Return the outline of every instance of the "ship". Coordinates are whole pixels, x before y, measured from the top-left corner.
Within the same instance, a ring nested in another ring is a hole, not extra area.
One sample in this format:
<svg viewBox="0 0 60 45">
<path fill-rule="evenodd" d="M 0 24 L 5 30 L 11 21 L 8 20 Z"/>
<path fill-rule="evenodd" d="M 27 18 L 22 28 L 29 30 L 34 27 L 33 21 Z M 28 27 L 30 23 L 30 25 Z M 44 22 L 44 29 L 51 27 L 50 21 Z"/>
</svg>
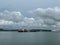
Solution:
<svg viewBox="0 0 60 45">
<path fill-rule="evenodd" d="M 41 32 L 39 31 L 44 32 L 51 32 L 53 30 L 49 30 L 41 29 L 19 29 L 18 32 Z"/>
</svg>

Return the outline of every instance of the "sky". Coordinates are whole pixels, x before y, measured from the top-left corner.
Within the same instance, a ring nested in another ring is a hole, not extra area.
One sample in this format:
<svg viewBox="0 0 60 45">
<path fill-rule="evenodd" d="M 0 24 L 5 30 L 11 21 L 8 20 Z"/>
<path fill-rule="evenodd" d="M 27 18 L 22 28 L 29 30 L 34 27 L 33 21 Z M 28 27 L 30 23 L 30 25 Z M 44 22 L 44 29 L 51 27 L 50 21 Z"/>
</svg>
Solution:
<svg viewBox="0 0 60 45">
<path fill-rule="evenodd" d="M 42 29 L 40 28 L 47 29 L 60 29 L 60 0 L 0 0 L 0 28 L 7 29 L 16 29 L 25 28 L 29 29 L 34 28 L 38 28 Z"/>
</svg>

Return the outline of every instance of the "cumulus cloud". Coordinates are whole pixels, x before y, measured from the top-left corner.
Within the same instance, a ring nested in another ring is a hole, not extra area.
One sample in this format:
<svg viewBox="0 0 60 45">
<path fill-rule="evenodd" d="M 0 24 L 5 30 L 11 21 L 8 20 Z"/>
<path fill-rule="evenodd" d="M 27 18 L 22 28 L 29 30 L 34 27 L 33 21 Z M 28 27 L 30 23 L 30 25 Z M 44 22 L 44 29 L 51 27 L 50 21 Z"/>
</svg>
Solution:
<svg viewBox="0 0 60 45">
<path fill-rule="evenodd" d="M 0 19 L 11 21 L 17 22 L 23 20 L 23 14 L 22 16 L 21 12 L 13 11 L 9 11 L 5 10 L 5 11 L 0 13 Z"/>
<path fill-rule="evenodd" d="M 16 28 L 17 25 L 18 24 L 12 21 L 0 20 L 0 28 L 7 29 L 11 29 Z"/>
<path fill-rule="evenodd" d="M 0 12 L 0 28 L 9 29 L 14 29 L 18 28 L 19 24 L 24 18 L 24 16 L 20 13 L 22 12 L 16 11 L 10 11 L 6 10 L 2 12 Z"/>
<path fill-rule="evenodd" d="M 37 20 L 42 20 L 42 21 L 37 21 L 40 22 L 40 24 L 42 24 L 42 25 L 46 25 L 45 27 L 52 27 L 53 28 L 53 27 L 56 27 L 57 28 L 57 27 L 60 27 L 60 8 L 59 7 L 54 7 L 54 8 L 45 8 L 45 9 L 44 8 L 37 8 L 38 9 L 32 10 L 32 11 L 28 11 L 35 16 L 36 22 Z M 42 21 L 43 21 L 43 22 Z M 42 22 L 42 23 L 41 23 Z"/>
<path fill-rule="evenodd" d="M 25 26 L 26 28 L 31 25 L 32 25 L 35 20 L 33 19 L 35 18 L 29 18 L 21 14 L 21 12 L 17 11 L 10 11 L 6 10 L 2 12 L 0 12 L 0 28 L 9 29 L 18 29 Z"/>
<path fill-rule="evenodd" d="M 60 8 L 59 7 L 55 7 L 53 8 L 44 8 L 46 9 L 42 8 L 38 8 L 34 10 L 28 11 L 33 15 L 35 16 L 30 18 L 29 18 L 25 16 L 22 14 L 20 13 L 22 12 L 16 11 L 10 11 L 6 10 L 2 12 L 0 12 L 0 28 L 10 29 L 14 29 L 25 28 L 41 28 L 52 29 L 56 28 L 54 29 L 60 29 Z"/>
</svg>

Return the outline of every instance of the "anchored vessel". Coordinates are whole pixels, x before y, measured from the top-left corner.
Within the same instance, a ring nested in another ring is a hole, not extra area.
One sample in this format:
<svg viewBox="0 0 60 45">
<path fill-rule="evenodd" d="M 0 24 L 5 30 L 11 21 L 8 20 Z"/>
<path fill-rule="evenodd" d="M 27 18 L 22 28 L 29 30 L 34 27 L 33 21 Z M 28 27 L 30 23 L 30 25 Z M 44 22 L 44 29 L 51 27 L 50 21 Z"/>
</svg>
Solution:
<svg viewBox="0 0 60 45">
<path fill-rule="evenodd" d="M 51 32 L 51 30 L 47 30 L 41 29 L 19 29 L 18 32 L 41 32 L 39 31 L 46 32 Z"/>
</svg>

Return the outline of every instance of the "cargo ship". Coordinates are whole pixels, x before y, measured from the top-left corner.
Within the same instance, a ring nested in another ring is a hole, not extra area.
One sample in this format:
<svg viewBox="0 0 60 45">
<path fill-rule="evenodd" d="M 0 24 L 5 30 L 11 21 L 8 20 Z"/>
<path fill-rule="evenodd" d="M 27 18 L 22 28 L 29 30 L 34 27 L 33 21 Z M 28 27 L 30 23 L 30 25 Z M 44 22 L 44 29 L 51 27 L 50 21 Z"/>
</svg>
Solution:
<svg viewBox="0 0 60 45">
<path fill-rule="evenodd" d="M 19 29 L 18 32 L 41 32 L 39 31 L 44 32 L 51 32 L 51 30 L 47 30 L 41 29 Z"/>
</svg>

